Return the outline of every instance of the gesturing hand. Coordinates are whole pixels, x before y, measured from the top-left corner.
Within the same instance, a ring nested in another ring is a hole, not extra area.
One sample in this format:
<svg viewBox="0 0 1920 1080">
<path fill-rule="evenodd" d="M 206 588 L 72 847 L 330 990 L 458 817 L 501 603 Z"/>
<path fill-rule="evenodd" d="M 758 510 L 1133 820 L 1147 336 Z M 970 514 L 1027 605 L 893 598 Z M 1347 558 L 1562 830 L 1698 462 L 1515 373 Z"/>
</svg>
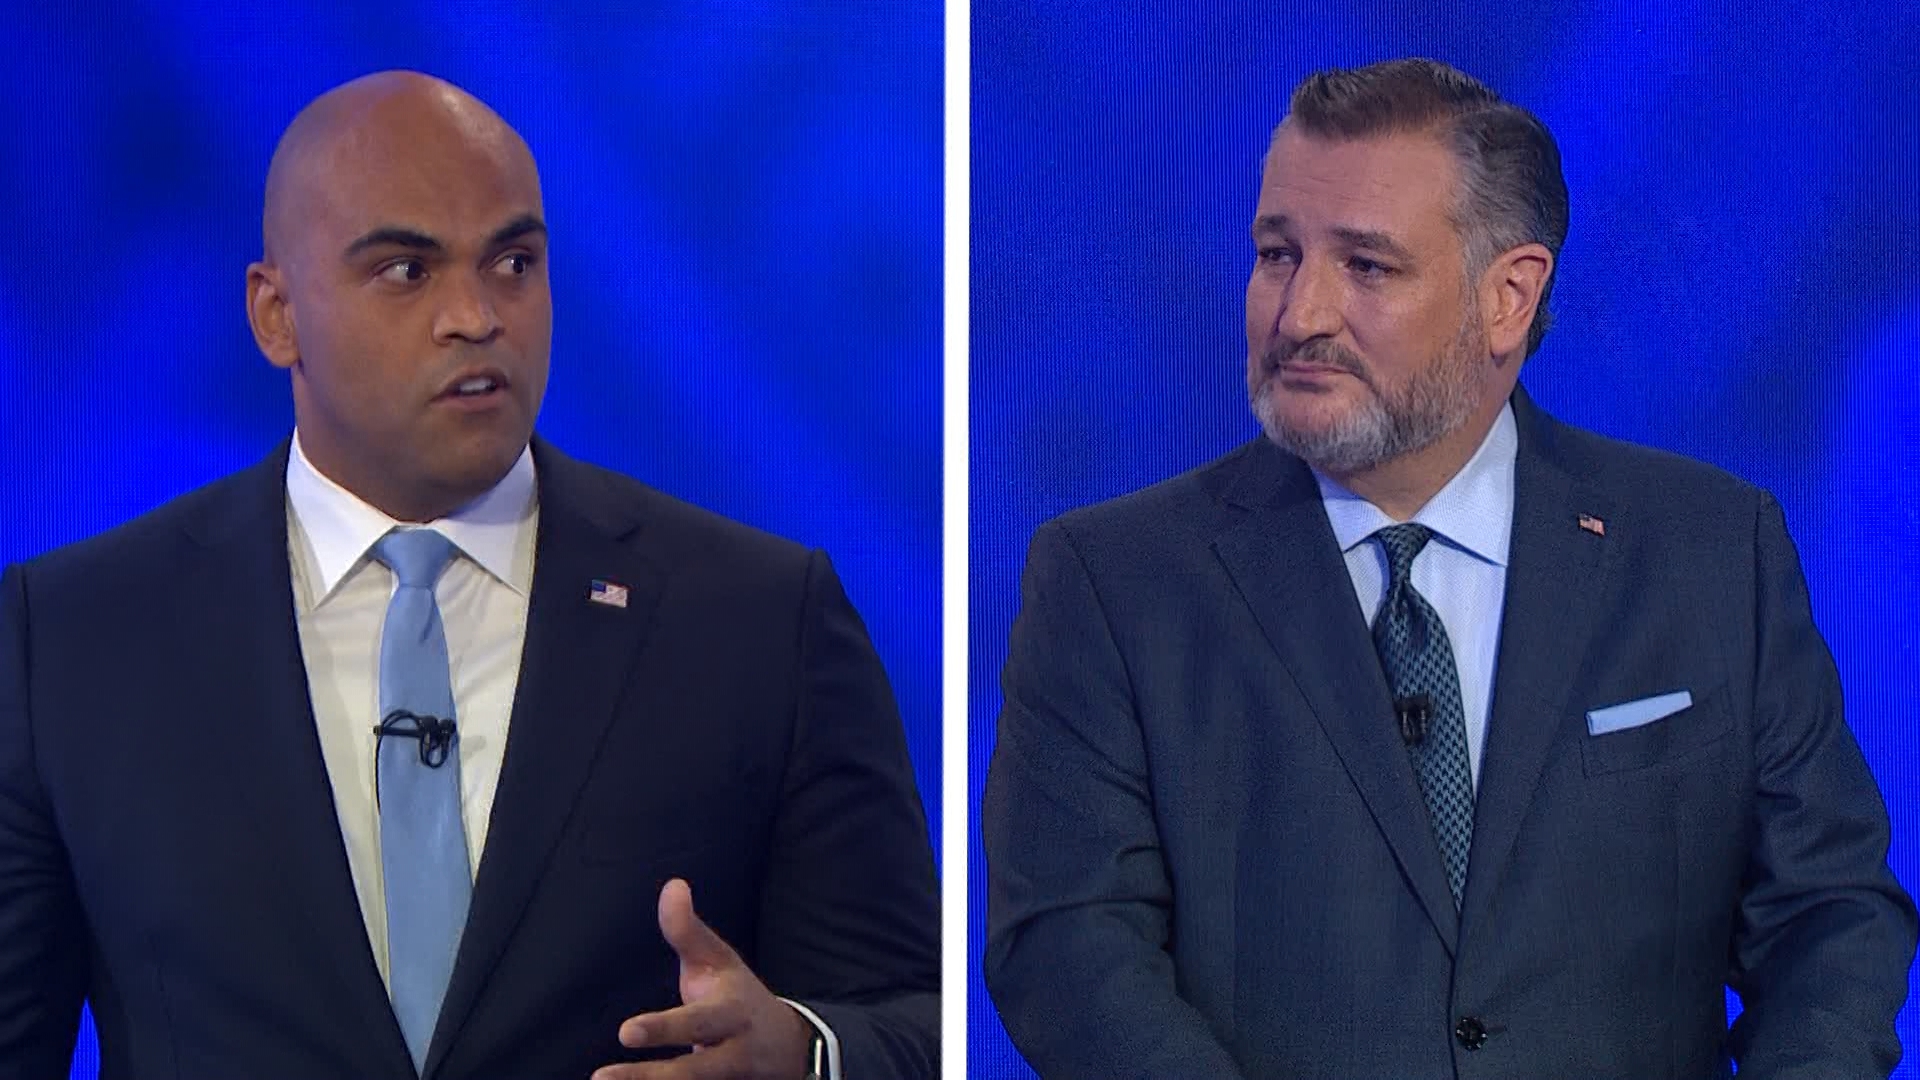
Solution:
<svg viewBox="0 0 1920 1080">
<path fill-rule="evenodd" d="M 678 878 L 664 885 L 657 905 L 661 933 L 680 959 L 680 1007 L 629 1017 L 618 1031 L 621 1044 L 631 1048 L 691 1046 L 695 1052 L 672 1060 L 603 1066 L 591 1080 L 800 1080 L 806 1074 L 811 1028 L 798 1012 L 774 996 L 737 955 L 694 911 L 690 886 Z"/>
</svg>

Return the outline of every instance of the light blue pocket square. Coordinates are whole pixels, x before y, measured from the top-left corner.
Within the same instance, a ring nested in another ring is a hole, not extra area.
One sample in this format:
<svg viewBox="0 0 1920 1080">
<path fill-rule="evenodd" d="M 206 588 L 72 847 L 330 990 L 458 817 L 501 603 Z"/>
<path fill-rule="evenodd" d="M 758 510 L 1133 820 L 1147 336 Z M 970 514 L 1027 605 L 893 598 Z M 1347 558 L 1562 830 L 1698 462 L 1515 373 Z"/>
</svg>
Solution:
<svg viewBox="0 0 1920 1080">
<path fill-rule="evenodd" d="M 1663 719 L 1691 706 L 1693 702 L 1690 691 L 1682 690 L 1589 711 L 1586 715 L 1590 734 L 1596 736 L 1636 728 Z"/>
</svg>

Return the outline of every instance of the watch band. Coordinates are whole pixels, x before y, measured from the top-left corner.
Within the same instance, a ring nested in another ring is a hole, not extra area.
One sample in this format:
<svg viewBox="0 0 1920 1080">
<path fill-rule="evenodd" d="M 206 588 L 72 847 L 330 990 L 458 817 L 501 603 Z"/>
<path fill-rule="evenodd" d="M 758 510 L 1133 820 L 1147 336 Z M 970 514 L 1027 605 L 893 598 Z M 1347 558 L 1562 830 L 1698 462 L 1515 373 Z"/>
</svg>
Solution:
<svg viewBox="0 0 1920 1080">
<path fill-rule="evenodd" d="M 810 1030 L 808 1046 L 808 1070 L 804 1080 L 841 1080 L 841 1052 L 838 1041 L 831 1027 L 813 1010 L 800 1002 L 782 997 L 780 1001 L 789 1006 L 805 1020 Z"/>
<path fill-rule="evenodd" d="M 809 1024 L 810 1034 L 808 1053 L 808 1068 L 803 1080 L 829 1080 L 829 1063 L 827 1042 L 821 1031 Z"/>
</svg>

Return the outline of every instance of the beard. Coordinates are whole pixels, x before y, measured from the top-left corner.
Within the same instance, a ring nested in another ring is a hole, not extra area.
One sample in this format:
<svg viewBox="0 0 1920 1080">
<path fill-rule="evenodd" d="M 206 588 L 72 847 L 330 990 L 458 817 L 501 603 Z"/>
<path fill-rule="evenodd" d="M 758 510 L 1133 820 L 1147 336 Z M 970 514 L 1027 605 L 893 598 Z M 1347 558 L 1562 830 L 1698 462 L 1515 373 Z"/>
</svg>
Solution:
<svg viewBox="0 0 1920 1080">
<path fill-rule="evenodd" d="M 1292 349 L 1275 342 L 1262 358 L 1262 376 L 1249 393 L 1251 408 L 1269 439 L 1321 472 L 1337 476 L 1364 472 L 1429 446 L 1461 428 L 1479 405 L 1488 347 L 1477 309 L 1469 305 L 1458 334 L 1400 386 L 1383 389 L 1355 354 L 1329 339 L 1312 339 Z M 1371 391 L 1361 403 L 1318 428 L 1291 427 L 1281 413 L 1278 364 L 1296 360 L 1334 366 L 1354 377 Z"/>
</svg>

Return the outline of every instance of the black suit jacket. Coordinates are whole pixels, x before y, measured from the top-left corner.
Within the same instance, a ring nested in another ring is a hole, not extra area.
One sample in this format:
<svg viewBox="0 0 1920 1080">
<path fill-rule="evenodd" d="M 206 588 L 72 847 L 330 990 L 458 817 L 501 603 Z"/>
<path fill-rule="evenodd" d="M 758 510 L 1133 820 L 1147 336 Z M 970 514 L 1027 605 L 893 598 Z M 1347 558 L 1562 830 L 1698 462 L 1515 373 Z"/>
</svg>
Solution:
<svg viewBox="0 0 1920 1080">
<path fill-rule="evenodd" d="M 678 1004 L 676 962 L 654 919 L 659 888 L 673 875 L 691 881 L 698 910 L 776 993 L 809 1004 L 837 1031 L 850 1077 L 932 1076 L 937 1058 L 937 892 L 921 806 L 885 673 L 825 557 L 694 508 L 610 472 L 576 462 L 535 440 L 540 516 L 527 634 L 504 762 L 466 928 L 425 1073 L 431 1078 L 578 1078 L 629 1056 L 615 1038 L 625 1016 Z M 404 1080 L 414 1072 L 368 946 L 309 704 L 289 580 L 283 448 L 268 460 L 108 533 L 8 570 L 0 587 L 0 1080 L 65 1078 L 83 997 L 95 1013 L 105 1079 Z M 629 586 L 624 610 L 587 601 L 595 578 Z"/>
<path fill-rule="evenodd" d="M 1014 1042 L 1045 1077 L 1704 1080 L 1738 1059 L 1742 1080 L 1886 1078 L 1900 1053 L 1893 1029 L 1915 947 L 1915 909 L 1888 871 L 1886 810 L 1843 719 L 1835 667 L 1812 622 L 1801 572 L 1777 505 L 1762 492 L 1707 466 L 1566 428 L 1518 395 L 1514 524 L 1497 667 L 1463 906 L 1458 914 L 1367 626 L 1309 469 L 1263 439 L 1173 481 L 1049 522 L 1034 539 L 1004 676 L 1005 700 L 982 809 L 990 891 L 985 976 Z M 1629 731 L 1589 734 L 1587 711 L 1682 689 L 1691 708 Z M 1731 982 L 1746 1010 L 1729 1032 L 1723 990 Z"/>
</svg>

